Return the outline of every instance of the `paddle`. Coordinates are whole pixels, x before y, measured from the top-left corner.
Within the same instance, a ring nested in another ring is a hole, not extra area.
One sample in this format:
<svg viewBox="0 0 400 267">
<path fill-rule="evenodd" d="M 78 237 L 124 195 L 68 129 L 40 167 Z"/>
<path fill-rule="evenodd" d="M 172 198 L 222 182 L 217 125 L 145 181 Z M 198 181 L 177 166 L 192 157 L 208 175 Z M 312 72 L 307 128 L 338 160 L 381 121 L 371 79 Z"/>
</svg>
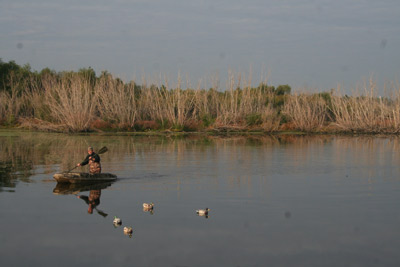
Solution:
<svg viewBox="0 0 400 267">
<path fill-rule="evenodd" d="M 105 146 L 101 148 L 97 153 L 98 154 L 103 154 L 108 151 L 108 148 Z M 76 166 L 74 167 L 64 173 L 68 173 L 70 172 L 79 166 Z"/>
<path fill-rule="evenodd" d="M 106 217 L 109 215 L 101 210 L 98 210 L 96 207 L 95 209 L 99 215 L 104 216 L 102 217 Z"/>
</svg>

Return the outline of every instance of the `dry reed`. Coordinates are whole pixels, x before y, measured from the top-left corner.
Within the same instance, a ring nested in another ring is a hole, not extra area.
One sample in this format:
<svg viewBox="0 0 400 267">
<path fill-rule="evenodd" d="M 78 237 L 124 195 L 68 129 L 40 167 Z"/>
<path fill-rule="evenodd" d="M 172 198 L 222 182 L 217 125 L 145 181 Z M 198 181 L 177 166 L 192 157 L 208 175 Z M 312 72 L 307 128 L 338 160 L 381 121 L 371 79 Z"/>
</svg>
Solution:
<svg viewBox="0 0 400 267">
<path fill-rule="evenodd" d="M 313 95 L 303 93 L 297 94 L 288 97 L 283 109 L 283 113 L 290 119 L 297 130 L 308 132 L 312 132 L 320 130 L 324 124 L 327 115 L 326 111 L 327 107 L 326 102 L 318 95 Z"/>
<path fill-rule="evenodd" d="M 141 93 L 138 99 L 138 115 L 141 120 L 151 120 L 156 121 L 174 128 L 182 128 L 186 121 L 191 119 L 193 114 L 194 98 L 194 94 L 188 90 L 182 90 L 179 85 L 176 89 L 169 89 L 168 85 L 168 81 L 165 81 L 165 85 L 161 87 L 155 86 L 153 85 L 148 87 L 145 82 L 142 88 Z"/>
<path fill-rule="evenodd" d="M 66 131 L 71 132 L 88 131 L 91 120 L 94 118 L 94 114 L 97 101 L 97 95 L 93 93 L 93 90 L 89 80 L 79 76 L 74 76 L 70 77 L 63 77 L 59 80 L 49 77 L 42 80 L 43 92 L 38 91 L 39 89 L 33 93 L 39 98 L 38 94 L 42 93 L 45 101 L 44 105 L 51 111 L 50 116 L 50 122 L 62 127 Z M 36 105 L 41 105 L 37 103 Z"/>
<path fill-rule="evenodd" d="M 290 95 L 278 95 L 272 90 L 260 86 L 255 88 L 251 86 L 251 76 L 230 73 L 226 91 L 218 90 L 219 83 L 215 81 L 212 89 L 206 90 L 199 85 L 196 89 L 181 89 L 182 80 L 179 75 L 177 84 L 170 87 L 168 79 L 149 84 L 143 77 L 140 87 L 133 82 L 127 84 L 107 74 L 93 80 L 78 74 L 66 75 L 45 75 L 38 79 L 19 79 L 11 74 L 9 78 L 10 91 L 0 91 L 0 123 L 4 125 L 15 124 L 18 120 L 22 126 L 51 131 L 76 132 L 92 130 L 94 126 L 132 129 L 145 129 L 198 130 L 204 129 L 220 131 L 231 130 L 243 131 L 256 129 L 267 132 L 277 131 L 286 120 L 297 130 L 308 132 L 324 131 L 328 129 L 349 132 L 382 133 L 400 133 L 400 91 L 398 87 L 395 95 L 383 98 L 376 95 L 376 86 L 372 79 L 364 85 L 363 94 L 355 93 L 351 96 L 340 95 L 340 87 L 335 93 L 315 94 L 305 93 Z"/>
<path fill-rule="evenodd" d="M 26 84 L 25 80 L 19 78 L 15 73 L 11 72 L 8 76 L 8 83 L 11 91 L 0 91 L 0 122 L 8 124 L 14 124 L 17 118 L 24 115 L 24 107 L 25 99 L 21 95 L 21 88 L 25 88 Z"/>
<path fill-rule="evenodd" d="M 118 124 L 116 125 L 121 128 L 126 127 L 133 127 L 134 125 L 137 114 L 137 106 L 135 98 L 135 88 L 134 83 L 132 83 L 125 85 L 122 81 L 115 79 L 110 75 L 108 75 L 100 78 L 96 84 L 94 90 L 96 95 L 98 116 L 109 122 Z"/>
<path fill-rule="evenodd" d="M 375 133 L 400 133 L 400 100 L 398 96 L 389 98 L 383 98 L 376 93 L 376 84 L 370 78 L 369 83 L 365 82 L 363 88 L 363 94 L 359 94 L 359 90 L 352 96 L 346 96 L 340 95 L 340 87 L 332 98 L 332 111 L 335 119 L 333 124 L 340 129 L 344 131 Z"/>
</svg>

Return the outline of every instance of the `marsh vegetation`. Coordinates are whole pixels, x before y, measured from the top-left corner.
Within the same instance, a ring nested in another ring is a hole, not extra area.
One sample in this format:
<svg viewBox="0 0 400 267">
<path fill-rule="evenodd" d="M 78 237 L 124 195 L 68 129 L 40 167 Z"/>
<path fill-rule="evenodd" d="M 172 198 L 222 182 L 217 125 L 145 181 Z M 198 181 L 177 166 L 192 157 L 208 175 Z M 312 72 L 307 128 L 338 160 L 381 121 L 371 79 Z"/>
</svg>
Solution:
<svg viewBox="0 0 400 267">
<path fill-rule="evenodd" d="M 0 61 L 2 68 L 0 90 L 0 125 L 17 126 L 42 130 L 62 132 L 111 131 L 140 131 L 159 130 L 193 132 L 204 131 L 220 132 L 233 131 L 253 131 L 270 133 L 280 131 L 368 133 L 400 133 L 400 109 L 399 86 L 394 84 L 387 90 L 387 96 L 378 96 L 376 84 L 373 79 L 366 81 L 350 95 L 343 94 L 340 88 L 332 89 L 328 92 L 316 93 L 308 92 L 292 93 L 289 85 L 272 86 L 264 82 L 252 87 L 251 75 L 230 73 L 226 87 L 221 89 L 218 82 L 214 82 L 211 88 L 205 89 L 201 83 L 193 87 L 179 76 L 173 86 L 167 78 L 149 82 L 146 77 L 142 77 L 140 83 L 133 81 L 127 83 L 107 72 L 103 72 L 98 77 L 92 68 L 82 69 L 77 72 L 57 72 L 44 68 L 40 73 L 31 71 L 29 66 L 21 67 L 12 62 L 4 63 Z"/>
</svg>

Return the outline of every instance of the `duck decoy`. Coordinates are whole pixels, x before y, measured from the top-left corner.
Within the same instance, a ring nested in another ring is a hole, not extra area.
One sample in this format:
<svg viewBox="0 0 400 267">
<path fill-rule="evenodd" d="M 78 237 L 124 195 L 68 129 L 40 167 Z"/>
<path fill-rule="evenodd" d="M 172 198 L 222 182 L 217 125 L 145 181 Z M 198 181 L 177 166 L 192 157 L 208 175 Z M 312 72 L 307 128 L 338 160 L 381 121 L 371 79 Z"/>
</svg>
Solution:
<svg viewBox="0 0 400 267">
<path fill-rule="evenodd" d="M 115 216 L 114 217 L 113 224 L 116 225 L 121 225 L 122 224 L 122 220 L 119 218 Z"/>
<path fill-rule="evenodd" d="M 154 207 L 154 203 L 150 202 L 152 203 L 143 203 L 143 208 L 149 209 L 153 209 Z"/>
<path fill-rule="evenodd" d="M 129 235 L 131 238 L 133 231 L 132 227 L 124 227 L 124 233 L 125 235 Z"/>
<path fill-rule="evenodd" d="M 209 211 L 211 210 L 207 208 L 206 209 L 202 209 L 196 210 L 196 212 L 199 216 L 203 216 L 205 215 L 207 216 Z"/>
</svg>

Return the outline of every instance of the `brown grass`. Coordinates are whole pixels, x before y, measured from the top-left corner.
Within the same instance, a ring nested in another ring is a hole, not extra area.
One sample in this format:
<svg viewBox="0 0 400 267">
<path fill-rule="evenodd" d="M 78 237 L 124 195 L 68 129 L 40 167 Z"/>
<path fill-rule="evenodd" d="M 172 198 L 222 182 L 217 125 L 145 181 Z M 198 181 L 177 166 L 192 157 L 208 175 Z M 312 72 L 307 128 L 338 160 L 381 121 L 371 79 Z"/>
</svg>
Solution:
<svg viewBox="0 0 400 267">
<path fill-rule="evenodd" d="M 49 116 L 48 123 L 53 123 L 55 127 L 63 129 L 63 131 L 72 132 L 88 131 L 91 122 L 95 116 L 94 114 L 97 101 L 97 95 L 92 93 L 90 82 L 82 77 L 78 76 L 72 77 L 63 77 L 60 81 L 54 78 L 48 77 L 42 80 L 42 84 L 43 88 L 34 88 L 31 93 L 34 100 L 33 105 L 34 109 L 40 110 L 42 109 L 49 110 L 50 114 L 46 114 Z M 44 102 L 41 101 L 43 98 Z"/>
<path fill-rule="evenodd" d="M 9 85 L 11 89 L 9 92 L 5 91 L 0 91 L 0 122 L 2 122 L 11 125 L 16 123 L 18 117 L 24 115 L 24 107 L 26 103 L 27 99 L 25 97 L 21 97 L 20 88 L 24 88 L 26 85 L 26 81 L 20 79 L 12 72 L 8 77 Z"/>
<path fill-rule="evenodd" d="M 100 129 L 151 130 L 198 131 L 206 130 L 225 131 L 256 131 L 272 132 L 280 130 L 297 130 L 307 132 L 332 131 L 376 133 L 400 133 L 400 91 L 398 85 L 393 95 L 382 97 L 376 95 L 377 88 L 372 79 L 366 83 L 351 96 L 341 94 L 339 87 L 335 92 L 322 94 L 298 93 L 291 95 L 277 95 L 272 91 L 251 86 L 251 75 L 245 75 L 230 73 L 225 92 L 218 89 L 219 83 L 214 81 L 214 89 L 204 90 L 199 84 L 195 90 L 186 85 L 187 89 L 182 89 L 182 78 L 178 76 L 177 83 L 172 87 L 166 78 L 150 84 L 144 77 L 140 86 L 132 82 L 127 84 L 107 74 L 97 78 L 95 82 L 81 75 L 75 74 L 56 76 L 43 76 L 40 80 L 32 78 L 22 80 L 10 75 L 9 80 L 11 91 L 0 91 L 0 123 L 4 125 L 12 125 L 18 122 L 24 127 L 49 131 L 78 132 Z"/>
<path fill-rule="evenodd" d="M 296 94 L 289 97 L 286 102 L 283 109 L 283 113 L 291 120 L 295 129 L 306 132 L 314 132 L 320 130 L 323 126 L 327 116 L 326 109 L 327 109 L 326 102 L 320 96 L 303 93 L 299 94 Z"/>
<path fill-rule="evenodd" d="M 98 116 L 111 123 L 115 123 L 119 127 L 127 126 L 133 128 L 137 114 L 137 106 L 135 98 L 135 88 L 133 83 L 127 84 L 125 85 L 122 81 L 115 79 L 110 75 L 102 76 L 96 84 L 94 88 L 96 102 L 97 106 Z"/>
<path fill-rule="evenodd" d="M 400 99 L 398 95 L 394 97 L 384 98 L 377 96 L 376 89 L 376 85 L 372 79 L 362 87 L 363 94 L 359 93 L 360 89 L 351 96 L 344 96 L 340 94 L 340 87 L 332 98 L 332 111 L 335 118 L 334 125 L 343 131 L 377 133 L 400 133 Z"/>
</svg>

